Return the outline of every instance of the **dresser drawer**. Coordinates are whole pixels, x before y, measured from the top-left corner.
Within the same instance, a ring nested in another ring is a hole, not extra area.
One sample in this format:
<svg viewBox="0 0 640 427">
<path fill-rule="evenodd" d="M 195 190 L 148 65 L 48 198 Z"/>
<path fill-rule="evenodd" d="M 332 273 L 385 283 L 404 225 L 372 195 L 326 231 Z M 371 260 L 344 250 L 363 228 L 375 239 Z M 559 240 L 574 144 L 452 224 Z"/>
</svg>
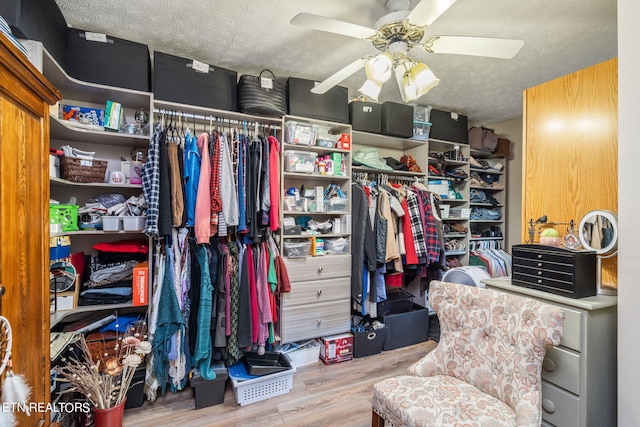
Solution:
<svg viewBox="0 0 640 427">
<path fill-rule="evenodd" d="M 565 273 L 572 274 L 573 270 L 573 265 L 569 263 L 554 262 L 543 259 L 531 258 L 513 257 L 517 259 L 517 264 L 528 267 L 541 270 L 545 270 L 561 272 Z"/>
<path fill-rule="evenodd" d="M 560 345 L 569 348 L 578 352 L 582 352 L 583 318 L 584 314 L 580 311 L 575 310 L 547 301 L 546 302 L 559 307 L 562 309 L 565 315 L 563 336 Z"/>
<path fill-rule="evenodd" d="M 303 258 L 285 259 L 285 264 L 287 268 L 288 275 L 291 282 L 310 281 L 321 279 L 325 279 L 343 277 L 351 277 L 351 255 L 328 255 L 321 257 L 309 257 Z"/>
<path fill-rule="evenodd" d="M 563 296 L 571 297 L 573 290 L 572 275 L 562 275 L 562 273 L 555 273 L 542 270 L 535 270 L 531 268 L 522 267 L 515 265 L 513 266 L 512 281 L 516 284 L 531 288 L 550 292 L 558 294 L 564 294 Z"/>
<path fill-rule="evenodd" d="M 544 381 L 542 387 L 542 419 L 556 426 L 569 427 L 576 427 L 580 426 L 580 399 L 576 396 Z"/>
<path fill-rule="evenodd" d="M 281 303 L 283 308 L 297 305 L 323 302 L 335 300 L 342 300 L 349 299 L 351 294 L 351 281 L 349 277 L 343 278 L 318 280 L 306 282 L 293 282 L 291 286 L 291 292 L 281 294 Z"/>
<path fill-rule="evenodd" d="M 580 371 L 580 363 L 581 355 L 562 348 L 555 347 L 548 349 L 543 362 L 542 373 L 542 379 L 548 382 L 558 386 L 577 395 L 580 395 L 580 384 L 581 380 Z"/>
<path fill-rule="evenodd" d="M 336 301 L 282 308 L 280 312 L 280 335 L 282 343 L 286 343 L 346 332 L 350 331 L 350 299 L 346 299 L 342 301 Z"/>
</svg>

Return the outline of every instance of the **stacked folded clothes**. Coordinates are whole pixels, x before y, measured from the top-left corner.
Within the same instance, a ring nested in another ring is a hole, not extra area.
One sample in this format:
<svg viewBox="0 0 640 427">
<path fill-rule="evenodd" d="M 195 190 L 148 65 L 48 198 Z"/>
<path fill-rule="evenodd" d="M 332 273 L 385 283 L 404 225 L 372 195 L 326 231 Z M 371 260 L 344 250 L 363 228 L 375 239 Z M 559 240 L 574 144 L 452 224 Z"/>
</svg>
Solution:
<svg viewBox="0 0 640 427">
<path fill-rule="evenodd" d="M 28 57 L 28 53 L 26 48 L 20 43 L 12 33 L 10 27 L 4 18 L 0 15 L 0 33 L 4 34 L 24 55 L 26 57 Z"/>
<path fill-rule="evenodd" d="M 89 257 L 88 264 L 84 270 L 88 272 L 82 283 L 78 305 L 115 304 L 130 302 L 132 298 L 132 282 L 134 266 L 140 262 L 147 260 L 148 252 L 148 243 L 143 240 L 125 240 L 111 243 L 99 243 L 93 247 L 99 255 Z"/>
</svg>

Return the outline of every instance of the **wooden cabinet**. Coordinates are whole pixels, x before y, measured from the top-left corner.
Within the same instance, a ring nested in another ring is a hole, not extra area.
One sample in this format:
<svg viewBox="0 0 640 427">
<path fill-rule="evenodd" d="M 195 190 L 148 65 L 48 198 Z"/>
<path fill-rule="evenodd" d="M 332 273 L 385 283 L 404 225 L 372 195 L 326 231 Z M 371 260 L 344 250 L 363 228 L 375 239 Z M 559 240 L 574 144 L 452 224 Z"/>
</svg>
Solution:
<svg viewBox="0 0 640 427">
<path fill-rule="evenodd" d="M 49 223 L 49 153 L 49 104 L 54 104 L 60 97 L 58 92 L 4 36 L 0 34 L 0 276 L 0 286 L 6 290 L 0 301 L 0 314 L 8 318 L 13 328 L 13 350 L 12 355 L 14 372 L 24 375 L 32 388 L 31 401 L 45 404 L 49 402 L 49 284 L 48 251 Z M 18 426 L 35 426 L 42 422 L 48 424 L 46 413 L 33 413 L 30 417 L 18 412 Z"/>
<path fill-rule="evenodd" d="M 617 396 L 616 334 L 617 320 L 617 296 L 597 296 L 575 299 L 537 290 L 512 285 L 510 280 L 500 279 L 485 280 L 487 287 L 540 300 L 559 307 L 564 311 L 565 317 L 563 338 L 559 346 L 548 350 L 543 362 L 542 377 L 542 393 L 543 425 L 563 427 L 586 427 L 615 426 L 617 422 L 616 412 Z"/>
</svg>

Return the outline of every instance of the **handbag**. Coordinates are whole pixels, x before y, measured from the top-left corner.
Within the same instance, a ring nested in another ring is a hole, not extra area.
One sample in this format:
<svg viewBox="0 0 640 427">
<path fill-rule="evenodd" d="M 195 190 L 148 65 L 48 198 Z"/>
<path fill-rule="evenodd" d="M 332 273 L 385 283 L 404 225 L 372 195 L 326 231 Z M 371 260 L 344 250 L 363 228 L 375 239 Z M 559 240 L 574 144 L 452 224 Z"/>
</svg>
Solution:
<svg viewBox="0 0 640 427">
<path fill-rule="evenodd" d="M 494 131 L 490 129 L 482 127 L 473 127 L 469 129 L 468 134 L 469 143 L 471 148 L 476 150 L 492 152 L 496 147 L 498 138 Z"/>
<path fill-rule="evenodd" d="M 494 155 L 498 157 L 509 157 L 510 155 L 510 146 L 511 142 L 509 139 L 503 138 L 498 138 L 496 147 L 494 151 L 493 152 Z"/>
<path fill-rule="evenodd" d="M 287 87 L 286 83 L 277 82 L 274 73 L 267 69 L 263 69 L 258 76 L 246 75 L 241 75 L 238 82 L 238 99 L 240 111 L 244 113 L 265 116 L 281 117 L 287 113 Z M 266 73 L 270 74 L 272 78 L 262 76 Z"/>
</svg>

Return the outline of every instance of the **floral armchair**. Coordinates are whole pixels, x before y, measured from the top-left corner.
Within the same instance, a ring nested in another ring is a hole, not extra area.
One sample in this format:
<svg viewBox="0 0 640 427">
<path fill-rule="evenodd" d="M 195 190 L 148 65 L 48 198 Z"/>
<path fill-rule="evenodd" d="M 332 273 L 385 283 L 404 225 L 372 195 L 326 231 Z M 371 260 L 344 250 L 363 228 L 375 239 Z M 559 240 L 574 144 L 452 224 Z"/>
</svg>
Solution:
<svg viewBox="0 0 640 427">
<path fill-rule="evenodd" d="M 533 426 L 538 427 L 541 423 L 541 367 L 547 348 L 558 345 L 563 335 L 564 313 L 557 307 L 535 300 L 494 290 L 436 281 L 431 281 L 429 291 L 429 302 L 439 317 L 441 331 L 440 342 L 436 348 L 408 369 L 408 375 L 391 378 L 374 384 L 372 425 L 383 426 L 385 421 L 395 426 Z"/>
</svg>

